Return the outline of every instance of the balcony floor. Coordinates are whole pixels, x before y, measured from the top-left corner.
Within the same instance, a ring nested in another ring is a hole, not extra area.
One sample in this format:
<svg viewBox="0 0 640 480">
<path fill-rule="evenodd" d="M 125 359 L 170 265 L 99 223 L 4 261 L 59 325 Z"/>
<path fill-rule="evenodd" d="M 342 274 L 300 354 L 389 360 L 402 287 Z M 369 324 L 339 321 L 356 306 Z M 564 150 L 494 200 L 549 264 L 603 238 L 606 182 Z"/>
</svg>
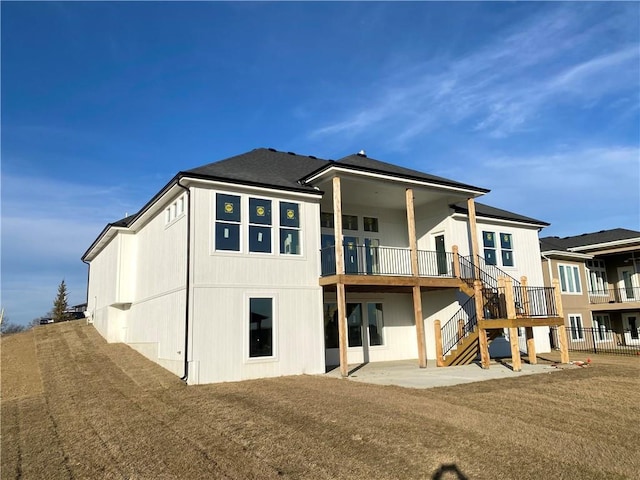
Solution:
<svg viewBox="0 0 640 480">
<path fill-rule="evenodd" d="M 349 291 L 395 293 L 411 293 L 414 286 L 419 286 L 422 291 L 453 288 L 458 289 L 463 283 L 460 279 L 449 277 L 424 277 L 402 276 L 368 275 L 338 274 L 319 278 L 319 285 L 323 287 L 327 290 L 333 290 L 339 282 L 349 288 Z"/>
</svg>

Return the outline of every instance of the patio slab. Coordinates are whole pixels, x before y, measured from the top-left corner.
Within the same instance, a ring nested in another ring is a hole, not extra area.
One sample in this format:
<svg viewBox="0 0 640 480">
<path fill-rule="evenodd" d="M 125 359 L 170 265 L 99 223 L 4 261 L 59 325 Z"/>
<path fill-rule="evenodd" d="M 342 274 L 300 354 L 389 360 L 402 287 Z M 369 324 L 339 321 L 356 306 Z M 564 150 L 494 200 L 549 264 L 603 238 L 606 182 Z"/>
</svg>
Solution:
<svg viewBox="0 0 640 480">
<path fill-rule="evenodd" d="M 378 362 L 359 365 L 349 365 L 350 376 L 346 380 L 383 385 L 394 385 L 409 388 L 423 389 L 497 379 L 519 377 L 525 375 L 551 373 L 560 369 L 549 364 L 541 364 L 533 365 L 523 362 L 521 372 L 514 372 L 506 362 L 500 362 L 492 361 L 489 369 L 482 369 L 478 363 L 463 366 L 445 367 L 437 367 L 434 361 L 429 361 L 426 368 L 419 368 L 416 360 L 404 360 L 400 361 Z M 339 368 L 335 368 L 326 373 L 326 375 L 339 378 L 340 374 Z M 562 365 L 563 369 L 571 366 Z"/>
</svg>

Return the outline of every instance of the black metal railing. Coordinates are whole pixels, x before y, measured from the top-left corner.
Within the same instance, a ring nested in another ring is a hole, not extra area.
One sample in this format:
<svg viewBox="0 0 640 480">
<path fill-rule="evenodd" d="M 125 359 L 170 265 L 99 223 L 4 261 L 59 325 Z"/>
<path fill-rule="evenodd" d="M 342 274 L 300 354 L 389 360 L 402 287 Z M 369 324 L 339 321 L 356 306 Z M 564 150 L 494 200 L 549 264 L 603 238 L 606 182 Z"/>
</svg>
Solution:
<svg viewBox="0 0 640 480">
<path fill-rule="evenodd" d="M 617 303 L 634 302 L 640 302 L 640 287 L 622 287 L 620 288 L 609 288 L 598 290 L 588 292 L 589 298 L 589 302 L 592 304 Z"/>
<path fill-rule="evenodd" d="M 412 276 L 411 257 L 411 252 L 409 248 L 381 246 L 346 244 L 343 249 L 345 273 L 353 275 L 375 275 Z M 418 253 L 418 275 L 425 277 L 454 277 L 453 260 L 453 254 L 449 252 L 420 251 Z M 327 276 L 336 274 L 336 267 L 335 246 L 329 246 L 321 249 L 321 276 Z"/>
<path fill-rule="evenodd" d="M 426 251 L 420 250 L 418 252 L 418 270 L 420 276 L 435 277 L 439 276 L 443 277 L 454 277 L 453 258 L 453 253 L 449 252 Z"/>
<path fill-rule="evenodd" d="M 445 356 L 468 335 L 473 332 L 477 324 L 477 320 L 475 304 L 475 300 L 472 295 L 460 308 L 445 324 L 441 326 L 441 330 L 443 353 L 443 357 Z"/>
<path fill-rule="evenodd" d="M 607 354 L 636 356 L 640 355 L 640 329 L 617 332 L 605 328 L 577 327 L 565 327 L 567 334 L 569 351 Z M 558 327 L 550 327 L 550 338 L 552 348 L 559 349 L 560 344 L 559 340 Z"/>
<path fill-rule="evenodd" d="M 558 312 L 554 288 L 552 287 L 530 287 L 518 286 L 513 288 L 516 313 L 517 316 L 532 317 L 558 317 Z"/>
</svg>

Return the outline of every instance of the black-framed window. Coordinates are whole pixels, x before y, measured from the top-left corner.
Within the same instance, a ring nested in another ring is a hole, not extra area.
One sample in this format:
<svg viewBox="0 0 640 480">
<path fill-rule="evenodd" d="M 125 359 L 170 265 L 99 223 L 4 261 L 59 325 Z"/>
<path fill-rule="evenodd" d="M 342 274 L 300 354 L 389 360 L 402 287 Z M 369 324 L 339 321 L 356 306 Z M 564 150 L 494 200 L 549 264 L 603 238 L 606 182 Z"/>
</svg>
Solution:
<svg viewBox="0 0 640 480">
<path fill-rule="evenodd" d="M 326 228 L 334 228 L 334 214 L 331 212 L 321 212 L 321 227 Z"/>
<path fill-rule="evenodd" d="M 363 217 L 364 231 L 369 232 L 378 232 L 379 230 L 378 223 L 378 219 L 374 217 Z"/>
<path fill-rule="evenodd" d="M 345 215 L 343 214 L 342 216 L 343 230 L 358 230 L 358 217 L 355 215 Z"/>
<path fill-rule="evenodd" d="M 269 297 L 254 297 L 249 299 L 249 358 L 266 357 L 272 357 L 274 354 L 274 327 L 273 298 Z"/>
<path fill-rule="evenodd" d="M 497 265 L 495 233 L 487 231 L 483 231 L 483 237 L 484 255 L 485 261 L 487 265 Z"/>
<path fill-rule="evenodd" d="M 216 250 L 233 251 L 240 251 L 240 232 L 241 210 L 240 196 L 216 193 L 216 213 L 215 236 L 215 246 Z"/>
<path fill-rule="evenodd" d="M 280 253 L 288 255 L 298 255 L 301 253 L 300 242 L 300 211 L 299 204 L 288 202 L 280 202 Z"/>
<path fill-rule="evenodd" d="M 504 233 L 500 233 L 501 254 L 502 258 L 502 266 L 514 266 L 513 251 L 513 243 L 512 234 Z"/>
<path fill-rule="evenodd" d="M 256 253 L 272 253 L 272 227 L 271 200 L 249 197 L 249 251 Z"/>
</svg>

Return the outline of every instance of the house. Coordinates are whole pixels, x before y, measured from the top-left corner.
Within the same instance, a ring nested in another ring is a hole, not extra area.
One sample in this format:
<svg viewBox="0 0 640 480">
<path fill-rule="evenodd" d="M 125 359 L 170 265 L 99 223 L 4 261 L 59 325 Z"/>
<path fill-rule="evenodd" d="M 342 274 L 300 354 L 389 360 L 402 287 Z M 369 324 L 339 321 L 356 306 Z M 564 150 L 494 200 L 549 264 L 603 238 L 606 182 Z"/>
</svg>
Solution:
<svg viewBox="0 0 640 480">
<path fill-rule="evenodd" d="M 566 326 L 570 330 L 569 341 L 578 345 L 585 340 L 585 335 L 593 336 L 595 342 L 609 342 L 620 345 L 640 345 L 640 232 L 621 228 L 561 238 L 557 237 L 541 237 L 541 255 L 545 284 L 549 286 L 552 279 L 559 279 Z"/>
<path fill-rule="evenodd" d="M 489 190 L 371 159 L 362 152 L 336 161 L 262 148 L 177 174 L 137 213 L 106 226 L 81 259 L 89 265 L 88 311 L 96 328 L 109 342 L 124 342 L 192 384 L 307 373 L 316 375 L 337 364 L 346 376 L 349 364 L 414 358 L 422 368 L 430 358 L 440 365 L 468 363 L 480 355 L 485 368 L 501 342 L 519 369 L 520 351 L 549 352 L 549 325 L 564 325 L 553 288 L 543 286 L 538 233 L 547 223 L 474 202 Z"/>
</svg>

